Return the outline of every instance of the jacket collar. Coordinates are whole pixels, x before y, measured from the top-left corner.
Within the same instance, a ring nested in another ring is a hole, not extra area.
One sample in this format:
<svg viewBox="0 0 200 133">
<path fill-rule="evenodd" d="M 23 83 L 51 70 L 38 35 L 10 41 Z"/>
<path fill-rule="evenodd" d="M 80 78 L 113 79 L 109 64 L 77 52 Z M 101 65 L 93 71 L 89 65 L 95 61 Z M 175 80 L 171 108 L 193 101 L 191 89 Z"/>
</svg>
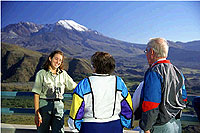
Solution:
<svg viewBox="0 0 200 133">
<path fill-rule="evenodd" d="M 110 76 L 110 74 L 103 74 L 93 73 L 92 76 Z"/>
<path fill-rule="evenodd" d="M 167 63 L 171 64 L 170 60 L 165 59 L 167 58 L 164 58 L 160 59 L 153 63 L 151 67 L 155 66 L 156 64 L 163 63 Z"/>
</svg>

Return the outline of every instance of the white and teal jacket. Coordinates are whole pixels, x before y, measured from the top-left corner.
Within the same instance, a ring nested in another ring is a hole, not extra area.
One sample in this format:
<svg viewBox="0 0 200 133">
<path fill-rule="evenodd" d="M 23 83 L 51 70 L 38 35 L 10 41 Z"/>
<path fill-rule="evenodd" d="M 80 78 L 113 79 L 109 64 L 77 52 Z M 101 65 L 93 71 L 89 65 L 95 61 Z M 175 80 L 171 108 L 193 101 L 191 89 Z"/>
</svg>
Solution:
<svg viewBox="0 0 200 133">
<path fill-rule="evenodd" d="M 81 122 L 108 122 L 121 119 L 120 120 L 123 127 L 130 128 L 132 127 L 133 110 L 131 97 L 125 84 L 121 78 L 117 76 L 112 75 L 100 74 L 93 74 L 93 76 L 91 76 L 82 80 L 77 86 L 74 91 L 73 95 L 73 99 L 72 103 L 68 122 L 69 128 L 73 131 L 79 131 L 81 127 Z"/>
</svg>

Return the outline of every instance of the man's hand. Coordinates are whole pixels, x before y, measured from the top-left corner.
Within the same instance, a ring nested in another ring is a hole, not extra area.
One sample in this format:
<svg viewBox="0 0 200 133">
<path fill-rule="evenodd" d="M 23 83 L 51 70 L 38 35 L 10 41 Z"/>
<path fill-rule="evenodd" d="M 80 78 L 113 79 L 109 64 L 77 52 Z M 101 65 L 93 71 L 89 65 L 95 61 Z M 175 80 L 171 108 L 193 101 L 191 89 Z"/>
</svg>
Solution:
<svg viewBox="0 0 200 133">
<path fill-rule="evenodd" d="M 35 123 L 38 128 L 42 122 L 42 118 L 39 112 L 35 114 Z"/>
</svg>

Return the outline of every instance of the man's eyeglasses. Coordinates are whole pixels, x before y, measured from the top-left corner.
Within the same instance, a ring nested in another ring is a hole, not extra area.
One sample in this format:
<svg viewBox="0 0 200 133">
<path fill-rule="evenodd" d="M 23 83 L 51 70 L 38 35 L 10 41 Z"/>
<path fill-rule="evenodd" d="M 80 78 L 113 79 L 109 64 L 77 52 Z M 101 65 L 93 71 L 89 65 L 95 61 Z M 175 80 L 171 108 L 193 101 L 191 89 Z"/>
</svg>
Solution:
<svg viewBox="0 0 200 133">
<path fill-rule="evenodd" d="M 145 55 L 150 49 L 149 47 L 147 48 L 145 49 L 147 50 L 144 50 Z"/>
</svg>

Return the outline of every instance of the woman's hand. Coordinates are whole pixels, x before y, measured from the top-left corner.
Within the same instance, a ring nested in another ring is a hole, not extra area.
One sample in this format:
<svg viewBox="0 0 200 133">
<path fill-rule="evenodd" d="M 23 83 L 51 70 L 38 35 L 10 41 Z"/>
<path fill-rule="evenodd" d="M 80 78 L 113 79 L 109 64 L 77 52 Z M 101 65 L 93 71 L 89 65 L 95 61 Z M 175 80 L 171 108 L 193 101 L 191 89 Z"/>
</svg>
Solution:
<svg viewBox="0 0 200 133">
<path fill-rule="evenodd" d="M 35 122 L 36 126 L 40 127 L 38 126 L 40 126 L 42 122 L 42 118 L 39 112 L 35 114 Z"/>
<path fill-rule="evenodd" d="M 39 111 L 39 96 L 40 98 L 39 94 L 36 94 L 35 92 L 34 97 L 34 101 L 35 115 L 35 122 L 36 126 L 38 126 L 39 127 L 42 122 L 42 118 Z"/>
<path fill-rule="evenodd" d="M 148 131 L 144 131 L 144 133 L 150 133 L 150 130 L 146 130 Z"/>
</svg>

